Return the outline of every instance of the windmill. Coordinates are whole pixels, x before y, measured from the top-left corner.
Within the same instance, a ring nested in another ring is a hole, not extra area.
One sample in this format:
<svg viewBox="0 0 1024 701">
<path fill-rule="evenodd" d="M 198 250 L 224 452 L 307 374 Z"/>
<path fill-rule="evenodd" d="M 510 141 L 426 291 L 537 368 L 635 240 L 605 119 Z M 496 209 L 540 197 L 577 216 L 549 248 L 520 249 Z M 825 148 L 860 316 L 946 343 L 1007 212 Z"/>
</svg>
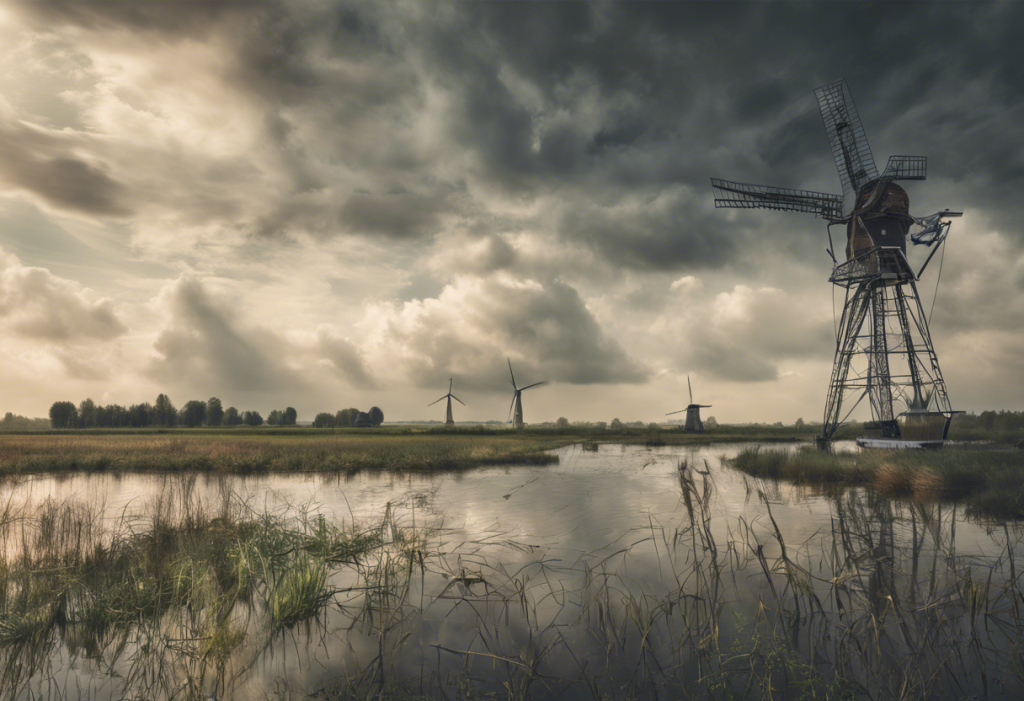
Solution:
<svg viewBox="0 0 1024 701">
<path fill-rule="evenodd" d="M 945 220 L 962 214 L 945 210 L 920 219 L 909 214 L 908 193 L 894 181 L 926 179 L 927 158 L 916 156 L 891 156 L 884 171 L 879 174 L 849 89 L 843 79 L 814 90 L 843 188 L 844 196 L 712 179 L 716 207 L 757 208 L 810 213 L 826 219 L 833 269 L 829 281 L 846 291 L 843 311 L 836 333 L 836 350 L 819 443 L 827 447 L 836 431 L 867 396 L 873 421 L 865 425 L 868 434 L 857 442 L 870 446 L 903 447 L 942 446 L 953 414 L 928 327 L 928 321 L 915 285 L 947 236 L 951 223 Z M 928 246 L 932 250 L 916 273 L 906 257 L 908 234 L 912 243 Z M 846 226 L 846 261 L 838 262 L 832 246 L 831 226 Z M 852 403 L 845 415 L 841 410 Z"/>
<path fill-rule="evenodd" d="M 451 400 L 454 399 L 465 406 L 464 402 L 460 400 L 452 394 L 452 384 L 453 380 L 450 378 L 449 392 L 434 402 L 428 405 L 428 407 L 433 405 L 447 398 L 446 423 L 445 421 L 446 428 L 454 425 Z"/>
<path fill-rule="evenodd" d="M 686 412 L 685 422 L 683 427 L 685 431 L 700 433 L 704 433 L 704 428 L 703 423 L 700 417 L 700 408 L 711 408 L 711 405 L 700 405 L 693 402 L 692 388 L 689 376 L 687 376 L 690 404 L 683 410 L 668 413 L 666 416 Z"/>
<path fill-rule="evenodd" d="M 521 395 L 523 391 L 538 386 L 546 384 L 546 380 L 520 388 L 516 384 L 510 361 L 511 360 L 507 358 L 509 366 L 511 378 L 511 382 L 514 388 L 514 395 L 510 409 L 510 418 L 514 429 L 522 429 L 524 425 Z"/>
</svg>

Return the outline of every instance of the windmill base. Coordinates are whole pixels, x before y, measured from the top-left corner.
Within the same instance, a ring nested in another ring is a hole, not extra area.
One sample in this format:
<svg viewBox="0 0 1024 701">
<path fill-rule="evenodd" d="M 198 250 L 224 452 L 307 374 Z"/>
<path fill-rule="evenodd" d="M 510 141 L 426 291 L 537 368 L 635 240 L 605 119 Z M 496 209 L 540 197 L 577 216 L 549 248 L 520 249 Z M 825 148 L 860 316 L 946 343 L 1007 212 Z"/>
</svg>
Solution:
<svg viewBox="0 0 1024 701">
<path fill-rule="evenodd" d="M 931 440 L 908 440 L 889 438 L 860 437 L 856 439 L 856 444 L 862 448 L 899 450 L 900 449 L 937 449 L 942 447 L 945 441 L 943 439 Z"/>
</svg>

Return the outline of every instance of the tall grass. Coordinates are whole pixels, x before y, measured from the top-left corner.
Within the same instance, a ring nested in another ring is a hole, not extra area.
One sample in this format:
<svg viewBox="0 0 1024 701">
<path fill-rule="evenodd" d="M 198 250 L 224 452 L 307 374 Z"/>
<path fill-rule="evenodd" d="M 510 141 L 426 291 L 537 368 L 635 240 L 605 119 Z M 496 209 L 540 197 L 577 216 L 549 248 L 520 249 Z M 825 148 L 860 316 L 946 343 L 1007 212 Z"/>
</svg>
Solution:
<svg viewBox="0 0 1024 701">
<path fill-rule="evenodd" d="M 194 432 L 183 434 L 81 434 L 4 436 L 0 442 L 0 474 L 119 470 L 130 471 L 207 471 L 230 472 L 393 470 L 455 470 L 478 466 L 506 464 L 549 464 L 558 462 L 558 457 L 544 451 L 567 443 L 554 438 L 540 438 L 505 432 L 504 436 L 481 437 L 416 434 L 359 434 L 347 433 L 319 435 L 314 432 L 285 435 L 242 435 Z"/>
<path fill-rule="evenodd" d="M 211 501 L 199 498 L 194 476 L 168 478 L 161 493 L 141 513 L 105 523 L 101 507 L 48 499 L 30 512 L 9 504 L 0 525 L 0 689 L 14 693 L 25 690 L 58 648 L 87 657 L 131 657 L 119 674 L 124 697 L 205 696 L 205 680 L 240 650 L 262 651 L 280 631 L 319 616 L 333 594 L 328 575 L 342 560 L 351 565 L 382 545 L 379 529 L 361 530 L 332 525 L 303 513 L 290 517 L 253 511 L 227 490 Z"/>
<path fill-rule="evenodd" d="M 1012 449 L 971 449 L 950 447 L 937 451 L 905 450 L 894 451 L 872 450 L 859 453 L 831 453 L 808 447 L 792 451 L 755 447 L 745 449 L 729 461 L 732 466 L 754 477 L 787 480 L 805 484 L 870 485 L 886 496 L 911 496 L 919 498 L 961 500 L 978 513 L 997 518 L 1024 519 L 1024 451 Z"/>
</svg>

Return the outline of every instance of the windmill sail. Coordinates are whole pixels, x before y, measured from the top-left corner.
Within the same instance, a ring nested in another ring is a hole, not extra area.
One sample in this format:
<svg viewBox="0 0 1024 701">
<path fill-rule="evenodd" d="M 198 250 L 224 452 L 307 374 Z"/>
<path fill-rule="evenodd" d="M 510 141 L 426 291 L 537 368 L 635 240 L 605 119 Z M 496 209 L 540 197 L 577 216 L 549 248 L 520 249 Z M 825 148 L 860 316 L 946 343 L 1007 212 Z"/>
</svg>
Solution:
<svg viewBox="0 0 1024 701">
<path fill-rule="evenodd" d="M 845 194 L 858 192 L 862 186 L 878 177 L 877 169 L 863 125 L 858 114 L 851 94 L 844 79 L 821 87 L 815 90 L 825 128 Z"/>
<path fill-rule="evenodd" d="M 712 178 L 716 208 L 754 208 L 811 213 L 828 220 L 842 219 L 843 214 L 843 197 L 839 195 L 735 182 Z"/>
<path fill-rule="evenodd" d="M 894 155 L 889 158 L 886 168 L 881 175 L 882 179 L 893 180 L 925 180 L 927 173 L 927 157 Z"/>
</svg>

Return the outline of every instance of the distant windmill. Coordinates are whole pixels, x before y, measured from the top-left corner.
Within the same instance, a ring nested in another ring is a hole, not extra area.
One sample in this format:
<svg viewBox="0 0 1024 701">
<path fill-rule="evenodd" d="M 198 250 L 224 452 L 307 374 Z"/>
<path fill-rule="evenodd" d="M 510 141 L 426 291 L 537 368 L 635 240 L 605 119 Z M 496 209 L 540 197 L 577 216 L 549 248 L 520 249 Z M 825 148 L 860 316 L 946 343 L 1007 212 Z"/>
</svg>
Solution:
<svg viewBox="0 0 1024 701">
<path fill-rule="evenodd" d="M 545 380 L 525 387 L 519 388 L 516 384 L 510 361 L 508 358 L 511 379 L 514 389 L 514 395 L 510 409 L 510 418 L 515 429 L 522 429 L 524 426 L 521 396 L 522 392 L 528 389 L 545 384 Z"/>
<path fill-rule="evenodd" d="M 445 421 L 446 426 L 453 426 L 454 424 L 451 401 L 453 398 L 461 404 L 465 405 L 465 403 L 460 400 L 451 393 L 453 380 L 450 378 L 449 392 L 434 402 L 428 405 L 428 407 L 433 405 L 447 398 L 446 423 Z"/>
<path fill-rule="evenodd" d="M 685 409 L 670 413 L 665 415 L 674 415 L 686 411 L 686 416 L 684 430 L 691 432 L 704 433 L 704 427 L 700 415 L 699 408 L 711 408 L 711 405 L 701 405 L 693 403 L 692 386 L 691 387 L 689 376 L 687 376 L 690 403 Z"/>
</svg>

